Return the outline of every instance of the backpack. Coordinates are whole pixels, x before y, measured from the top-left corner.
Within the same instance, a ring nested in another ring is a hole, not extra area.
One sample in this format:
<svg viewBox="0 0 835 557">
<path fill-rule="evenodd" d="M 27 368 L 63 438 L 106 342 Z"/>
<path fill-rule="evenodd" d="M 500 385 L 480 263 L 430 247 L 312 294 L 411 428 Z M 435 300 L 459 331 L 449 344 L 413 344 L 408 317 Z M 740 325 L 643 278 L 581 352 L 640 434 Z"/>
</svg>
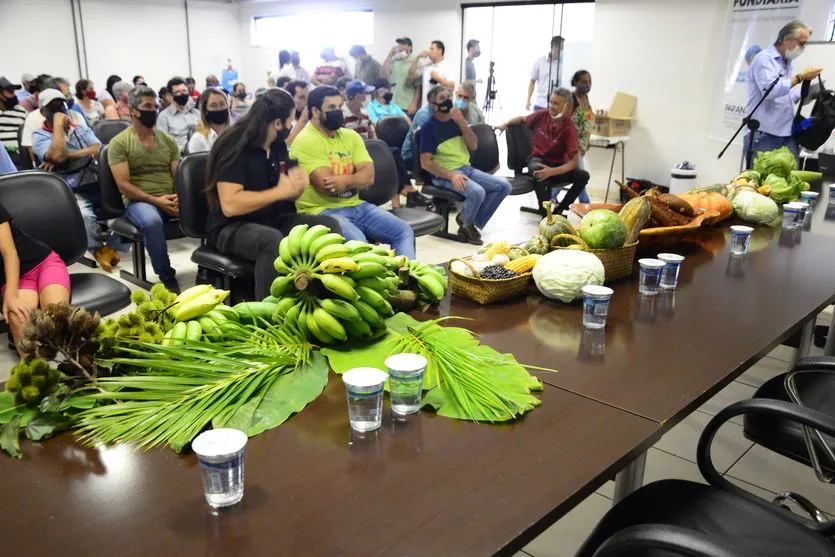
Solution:
<svg viewBox="0 0 835 557">
<path fill-rule="evenodd" d="M 835 128 L 835 91 L 826 90 L 819 75 L 818 77 L 820 88 L 810 117 L 806 118 L 802 117 L 801 110 L 810 90 L 810 81 L 804 81 L 801 90 L 801 96 L 792 130 L 792 134 L 799 145 L 809 151 L 816 151 L 827 141 Z"/>
</svg>

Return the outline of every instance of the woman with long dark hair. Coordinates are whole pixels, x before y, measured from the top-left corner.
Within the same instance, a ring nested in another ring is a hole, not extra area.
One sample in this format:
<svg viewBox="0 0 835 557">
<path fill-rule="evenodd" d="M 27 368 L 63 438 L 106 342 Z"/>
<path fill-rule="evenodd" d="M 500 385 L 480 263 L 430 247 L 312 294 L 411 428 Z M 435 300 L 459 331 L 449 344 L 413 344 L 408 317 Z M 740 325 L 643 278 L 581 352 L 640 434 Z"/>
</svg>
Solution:
<svg viewBox="0 0 835 557">
<path fill-rule="evenodd" d="M 113 92 L 113 87 L 115 83 L 121 81 L 121 77 L 114 74 L 109 76 L 106 82 L 105 90 L 100 93 L 98 99 L 102 104 L 105 109 L 115 103 L 115 98 Z"/>
<path fill-rule="evenodd" d="M 341 231 L 336 220 L 328 217 L 296 214 L 294 202 L 309 183 L 308 174 L 293 160 L 289 159 L 287 147 L 284 141 L 291 129 L 295 113 L 295 104 L 289 93 L 280 89 L 270 89 L 257 98 L 247 113 L 217 139 L 210 152 L 207 165 L 207 183 L 206 192 L 211 209 L 207 229 L 207 243 L 222 253 L 255 262 L 255 295 L 260 298 L 268 297 L 271 283 L 277 275 L 273 265 L 281 239 L 297 224 L 324 224 L 336 232 Z"/>
<path fill-rule="evenodd" d="M 206 152 L 210 151 L 216 140 L 230 125 L 230 113 L 227 95 L 222 89 L 214 88 L 208 88 L 202 94 L 198 102 L 201 118 L 201 122 L 197 129 L 188 142 L 188 153 Z"/>
</svg>

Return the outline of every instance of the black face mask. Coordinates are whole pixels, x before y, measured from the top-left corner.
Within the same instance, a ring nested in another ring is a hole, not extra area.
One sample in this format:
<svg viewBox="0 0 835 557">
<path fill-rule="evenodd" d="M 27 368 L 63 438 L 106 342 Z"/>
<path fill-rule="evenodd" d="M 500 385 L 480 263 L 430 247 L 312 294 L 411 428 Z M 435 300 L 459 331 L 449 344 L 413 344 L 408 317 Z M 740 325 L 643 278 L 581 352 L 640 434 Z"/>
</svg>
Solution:
<svg viewBox="0 0 835 557">
<path fill-rule="evenodd" d="M 344 123 L 344 115 L 341 109 L 323 112 L 324 116 L 320 121 L 327 130 L 335 131 L 343 127 Z"/>
<path fill-rule="evenodd" d="M 182 93 L 184 94 L 175 95 L 174 94 L 173 99 L 177 104 L 181 106 L 185 106 L 188 102 L 190 98 L 190 96 L 186 93 Z"/>
<path fill-rule="evenodd" d="M 389 92 L 383 95 L 383 98 L 386 104 L 390 103 L 393 99 L 393 93 Z"/>
<path fill-rule="evenodd" d="M 295 112 L 295 119 L 297 120 L 300 118 L 302 114 L 302 110 L 298 110 L 298 108 Z"/>
<path fill-rule="evenodd" d="M 66 100 L 67 109 L 71 109 L 74 105 L 74 99 L 71 97 L 67 97 Z"/>
<path fill-rule="evenodd" d="M 139 114 L 140 112 L 139 120 L 142 125 L 147 128 L 153 128 L 155 125 L 157 120 L 158 114 L 156 110 L 138 110 Z"/>
<path fill-rule="evenodd" d="M 60 108 L 62 109 L 54 110 L 47 110 L 47 114 L 45 115 L 45 119 L 52 123 L 54 119 L 55 114 L 58 113 L 62 113 L 66 115 L 68 114 L 68 110 L 65 108 Z"/>
<path fill-rule="evenodd" d="M 450 112 L 453 106 L 453 103 L 451 99 L 447 99 L 441 103 L 438 104 L 438 111 L 445 114 Z"/>
<path fill-rule="evenodd" d="M 14 96 L 8 98 L 2 97 L 6 107 L 6 109 L 10 109 L 17 105 L 19 102 L 19 100 L 16 95 L 12 95 Z"/>
<path fill-rule="evenodd" d="M 290 130 L 286 128 L 283 128 L 278 132 L 277 141 L 281 143 L 286 143 L 286 140 L 290 134 Z"/>
<path fill-rule="evenodd" d="M 210 123 L 218 125 L 227 123 L 229 114 L 228 110 L 222 109 L 223 110 L 207 111 L 206 118 L 208 121 Z"/>
<path fill-rule="evenodd" d="M 36 84 L 32 84 L 28 86 L 27 85 L 26 90 L 31 94 L 35 94 L 37 91 L 37 86 Z"/>
<path fill-rule="evenodd" d="M 247 93 L 245 92 L 240 92 L 236 94 L 236 97 L 241 100 L 245 100 Z"/>
</svg>

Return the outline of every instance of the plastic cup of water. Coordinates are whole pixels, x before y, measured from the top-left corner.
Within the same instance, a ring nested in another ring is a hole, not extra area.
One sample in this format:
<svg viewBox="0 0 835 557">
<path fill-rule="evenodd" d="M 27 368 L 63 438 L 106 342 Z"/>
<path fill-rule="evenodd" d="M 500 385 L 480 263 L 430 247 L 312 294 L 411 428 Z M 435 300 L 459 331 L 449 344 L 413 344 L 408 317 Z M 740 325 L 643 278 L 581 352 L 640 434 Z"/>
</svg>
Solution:
<svg viewBox="0 0 835 557">
<path fill-rule="evenodd" d="M 751 235 L 753 232 L 753 228 L 751 227 L 740 225 L 735 225 L 730 227 L 731 231 L 731 244 L 730 251 L 732 255 L 743 255 L 747 253 Z"/>
<path fill-rule="evenodd" d="M 384 384 L 389 375 L 378 368 L 354 368 L 344 373 L 342 377 L 346 387 L 349 418 L 351 428 L 359 432 L 373 431 L 380 428 L 382 420 L 383 394 Z"/>
<path fill-rule="evenodd" d="M 805 214 L 805 208 L 798 202 L 791 202 L 793 203 L 788 203 L 783 206 L 783 211 L 782 228 L 791 230 L 792 229 L 799 228 L 803 222 Z"/>
<path fill-rule="evenodd" d="M 667 290 L 676 290 L 681 265 L 685 258 L 681 255 L 669 253 L 662 253 L 657 255 L 657 258 L 665 263 L 665 266 L 662 272 L 660 283 L 660 288 Z"/>
<path fill-rule="evenodd" d="M 389 376 L 389 387 L 392 412 L 399 415 L 414 414 L 420 410 L 422 398 L 422 384 L 424 372 L 428 361 L 420 354 L 402 353 L 388 357 L 385 361 Z"/>
<path fill-rule="evenodd" d="M 192 443 L 192 448 L 198 458 L 202 474 L 202 480 L 206 501 L 213 508 L 227 507 L 236 504 L 242 500 L 244 492 L 244 449 L 247 442 L 247 435 L 240 430 L 228 428 L 219 428 L 202 432 Z"/>
<path fill-rule="evenodd" d="M 810 191 L 804 191 L 800 193 L 800 200 L 804 202 L 808 203 L 813 211 L 817 204 L 818 200 L 820 194 L 818 192 Z"/>
<path fill-rule="evenodd" d="M 795 228 L 805 228 L 810 222 L 812 213 L 811 206 L 808 202 L 802 201 L 794 202 L 794 205 L 800 208 L 801 212 L 800 217 L 799 217 Z"/>
<path fill-rule="evenodd" d="M 658 259 L 646 258 L 639 260 L 640 269 L 639 286 L 639 293 L 649 296 L 656 296 L 659 292 L 662 272 L 667 263 Z"/>
<path fill-rule="evenodd" d="M 610 301 L 613 294 L 613 289 L 604 286 L 594 285 L 587 285 L 582 288 L 583 296 L 583 326 L 588 329 L 605 329 Z"/>
</svg>

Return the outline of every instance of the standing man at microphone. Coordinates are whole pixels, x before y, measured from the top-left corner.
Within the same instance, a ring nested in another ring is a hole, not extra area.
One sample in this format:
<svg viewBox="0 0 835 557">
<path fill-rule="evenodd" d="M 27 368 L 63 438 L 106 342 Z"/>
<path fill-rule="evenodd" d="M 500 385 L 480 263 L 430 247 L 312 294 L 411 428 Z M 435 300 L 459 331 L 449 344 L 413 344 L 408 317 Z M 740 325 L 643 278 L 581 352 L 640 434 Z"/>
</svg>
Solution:
<svg viewBox="0 0 835 557">
<path fill-rule="evenodd" d="M 792 124 L 796 109 L 795 105 L 800 99 L 800 83 L 817 78 L 823 68 L 809 67 L 794 75 L 792 61 L 803 53 L 812 32 L 811 28 L 799 21 L 792 21 L 783 27 L 779 32 L 775 43 L 762 51 L 751 62 L 748 72 L 748 95 L 746 114 L 750 114 L 771 84 L 779 77 L 777 84 L 753 117 L 760 122 L 759 130 L 746 134 L 745 141 L 746 153 L 750 144 L 751 156 L 747 163 L 747 168 L 753 168 L 753 161 L 759 152 L 770 151 L 786 146 L 799 160 L 799 147 L 792 136 Z"/>
</svg>

